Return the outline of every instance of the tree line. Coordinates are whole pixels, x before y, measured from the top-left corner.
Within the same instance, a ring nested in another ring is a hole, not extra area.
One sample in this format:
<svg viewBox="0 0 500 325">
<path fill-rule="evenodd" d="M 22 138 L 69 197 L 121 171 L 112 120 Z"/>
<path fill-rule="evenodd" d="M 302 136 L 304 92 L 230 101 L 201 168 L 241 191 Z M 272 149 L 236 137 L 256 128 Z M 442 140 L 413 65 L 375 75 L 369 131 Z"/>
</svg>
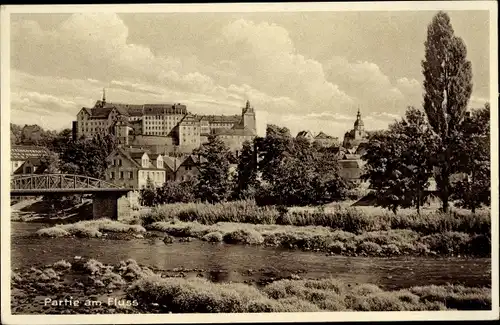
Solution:
<svg viewBox="0 0 500 325">
<path fill-rule="evenodd" d="M 398 208 L 416 206 L 418 211 L 429 195 L 436 194 L 442 202 L 442 210 L 447 213 L 450 201 L 455 201 L 459 206 L 474 210 L 484 204 L 490 205 L 490 107 L 488 103 L 482 108 L 468 112 L 467 107 L 472 91 L 472 67 L 466 56 L 467 52 L 464 41 L 455 35 L 449 16 L 445 12 L 440 12 L 433 17 L 428 29 L 425 44 L 425 58 L 422 62 L 422 69 L 424 77 L 424 91 L 423 110 L 408 108 L 404 118 L 389 126 L 388 130 L 374 133 L 370 137 L 366 153 L 363 158 L 367 161 L 366 172 L 363 178 L 369 180 L 379 204 L 396 212 Z M 434 177 L 437 189 L 434 193 L 427 191 L 430 177 Z"/>
<path fill-rule="evenodd" d="M 151 185 L 141 190 L 142 203 L 150 206 L 166 203 L 198 201 L 213 203 L 239 199 L 255 199 L 259 205 L 315 205 L 344 199 L 353 186 L 341 177 L 337 157 L 332 148 L 324 148 L 305 139 L 292 137 L 288 129 L 268 124 L 265 137 L 257 137 L 252 141 L 245 141 L 235 162 L 231 152 L 221 139 L 215 136 L 210 136 L 207 143 L 192 153 L 200 157 L 197 177 L 187 181 L 168 181 L 161 187 L 156 189 Z M 233 161 L 236 168 L 231 169 Z"/>
</svg>

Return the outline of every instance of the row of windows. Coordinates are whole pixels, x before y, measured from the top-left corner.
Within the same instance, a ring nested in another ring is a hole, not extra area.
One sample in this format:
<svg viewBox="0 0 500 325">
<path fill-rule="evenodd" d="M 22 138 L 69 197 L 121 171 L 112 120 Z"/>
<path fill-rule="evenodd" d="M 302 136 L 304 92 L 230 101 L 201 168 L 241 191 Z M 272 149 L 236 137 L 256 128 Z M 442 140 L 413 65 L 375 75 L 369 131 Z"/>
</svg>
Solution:
<svg viewBox="0 0 500 325">
<path fill-rule="evenodd" d="M 113 159 L 112 161 L 112 165 L 115 166 L 122 166 L 122 160 L 120 159 Z"/>
<path fill-rule="evenodd" d="M 116 174 L 117 178 L 115 178 L 115 172 L 110 172 L 110 177 L 111 181 L 113 179 L 124 179 L 125 172 L 124 171 L 120 171 L 120 172 Z M 128 174 L 128 179 L 134 179 L 134 176 L 132 171 L 129 171 Z M 119 175 L 119 178 L 118 177 Z"/>
<path fill-rule="evenodd" d="M 163 172 L 147 171 L 140 171 L 140 177 L 143 178 L 149 178 L 153 180 L 162 180 L 162 176 L 164 178 Z"/>
<path fill-rule="evenodd" d="M 82 128 L 81 130 L 80 128 L 80 133 L 95 132 L 101 133 L 105 131 L 105 129 L 103 128 Z"/>
<path fill-rule="evenodd" d="M 180 116 L 164 115 L 159 115 L 153 116 L 147 115 L 146 114 L 145 119 L 151 120 L 168 119 L 180 119 Z"/>
</svg>

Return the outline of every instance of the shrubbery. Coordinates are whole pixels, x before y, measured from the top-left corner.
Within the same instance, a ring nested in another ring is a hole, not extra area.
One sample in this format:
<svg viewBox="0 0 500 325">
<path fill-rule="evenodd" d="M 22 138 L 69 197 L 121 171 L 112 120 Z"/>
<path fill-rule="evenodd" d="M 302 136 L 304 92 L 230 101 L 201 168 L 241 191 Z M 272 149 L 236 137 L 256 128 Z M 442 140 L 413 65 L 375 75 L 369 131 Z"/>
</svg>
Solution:
<svg viewBox="0 0 500 325">
<path fill-rule="evenodd" d="M 460 213 L 456 212 L 444 213 L 440 212 L 412 213 L 401 213 L 397 215 L 381 210 L 376 210 L 372 212 L 357 208 L 335 208 L 328 210 L 317 208 L 313 210 L 309 209 L 295 210 L 282 209 L 278 206 L 260 206 L 250 199 L 246 201 L 237 201 L 214 204 L 198 203 L 179 203 L 159 206 L 143 216 L 142 220 L 145 225 L 158 221 L 164 221 L 176 219 L 183 221 L 194 221 L 204 224 L 212 225 L 221 222 L 233 222 L 257 224 L 274 224 L 300 226 L 322 226 L 358 234 L 366 232 L 380 231 L 392 229 L 403 229 L 412 230 L 425 235 L 452 231 L 473 234 L 489 235 L 491 230 L 491 223 L 489 211 L 474 214 L 466 212 Z"/>
</svg>

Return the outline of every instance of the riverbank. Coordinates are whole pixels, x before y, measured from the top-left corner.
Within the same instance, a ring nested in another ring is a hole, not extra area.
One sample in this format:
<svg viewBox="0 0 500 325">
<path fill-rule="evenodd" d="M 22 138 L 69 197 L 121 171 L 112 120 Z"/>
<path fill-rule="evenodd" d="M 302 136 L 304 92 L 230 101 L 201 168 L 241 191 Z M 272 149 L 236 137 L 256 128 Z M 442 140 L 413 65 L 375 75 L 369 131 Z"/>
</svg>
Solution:
<svg viewBox="0 0 500 325">
<path fill-rule="evenodd" d="M 180 203 L 157 206 L 153 210 L 138 217 L 135 222 L 146 225 L 156 222 L 175 220 L 190 222 L 197 222 L 204 225 L 210 225 L 225 222 L 270 225 L 307 226 L 319 226 L 359 234 L 367 232 L 401 229 L 414 231 L 424 235 L 446 232 L 457 232 L 486 235 L 491 233 L 491 218 L 489 209 L 482 209 L 473 214 L 469 211 L 455 208 L 448 213 L 443 213 L 435 209 L 423 209 L 419 215 L 415 209 L 402 209 L 396 215 L 379 207 L 369 206 L 353 206 L 352 202 L 333 203 L 327 206 L 316 207 L 288 208 L 272 206 L 258 206 L 254 201 L 249 200 L 245 201 L 234 201 L 216 204 L 196 203 Z"/>
<path fill-rule="evenodd" d="M 322 226 L 301 226 L 220 222 L 216 224 L 208 225 L 195 222 L 185 222 L 174 219 L 152 223 L 143 227 L 139 225 L 131 225 L 105 219 L 101 219 L 54 226 L 38 230 L 35 235 L 45 237 L 73 237 L 119 239 L 125 239 L 159 237 L 167 244 L 177 241 L 184 241 L 196 239 L 211 242 L 222 242 L 230 244 L 258 245 L 321 252 L 334 255 L 390 257 L 397 256 L 465 256 L 486 257 L 490 256 L 491 244 L 489 235 L 473 234 L 454 231 L 448 231 L 426 235 L 410 229 L 394 229 L 362 232 L 358 234 Z"/>
<path fill-rule="evenodd" d="M 12 314 L 68 314 L 149 313 L 236 312 L 283 312 L 351 310 L 355 311 L 438 310 L 486 310 L 491 308 L 491 289 L 448 285 L 442 286 L 422 286 L 396 290 L 385 290 L 373 284 L 348 283 L 333 278 L 323 279 L 301 279 L 297 274 L 287 279 L 279 279 L 263 286 L 256 283 L 215 283 L 197 275 L 189 276 L 181 272 L 173 275 L 138 264 L 135 260 L 123 261 L 115 265 L 106 265 L 96 260 L 78 258 L 69 262 L 63 260 L 49 265 L 20 269 L 12 273 Z"/>
</svg>

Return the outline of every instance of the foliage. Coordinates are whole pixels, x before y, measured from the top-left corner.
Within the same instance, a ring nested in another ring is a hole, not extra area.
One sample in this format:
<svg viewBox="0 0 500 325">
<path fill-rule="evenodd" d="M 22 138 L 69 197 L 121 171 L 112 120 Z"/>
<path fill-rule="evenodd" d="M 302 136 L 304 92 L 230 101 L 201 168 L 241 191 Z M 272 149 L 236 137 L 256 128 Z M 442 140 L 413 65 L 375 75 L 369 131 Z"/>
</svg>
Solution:
<svg viewBox="0 0 500 325">
<path fill-rule="evenodd" d="M 72 137 L 72 130 L 67 128 L 59 132 L 52 140 L 48 145 L 49 149 L 57 153 L 61 153 L 67 150 L 68 144 L 73 140 Z"/>
<path fill-rule="evenodd" d="M 432 175 L 432 159 L 431 155 L 434 143 L 434 138 L 423 113 L 416 109 L 409 107 L 406 112 L 405 118 L 390 125 L 388 130 L 374 133 L 370 136 L 363 159 L 366 160 L 365 173 L 361 178 L 368 180 L 376 198 L 376 204 L 389 209 L 396 213 L 397 209 L 401 207 L 406 208 L 416 206 L 419 213 L 427 195 L 426 189 L 429 184 L 428 180 Z"/>
<path fill-rule="evenodd" d="M 457 254 L 476 256 L 489 256 L 491 251 L 491 244 L 488 235 L 454 231 L 446 231 L 441 228 L 422 228 L 423 232 L 418 232 L 411 229 L 398 229 L 378 230 L 382 228 L 377 223 L 379 219 L 371 223 L 366 222 L 364 229 L 352 227 L 358 231 L 354 233 L 338 228 L 334 230 L 328 227 L 316 226 L 299 226 L 268 224 L 220 223 L 209 225 L 204 225 L 197 222 L 185 222 L 170 219 L 170 221 L 156 222 L 148 226 L 148 229 L 165 232 L 167 234 L 178 237 L 193 237 L 209 241 L 223 241 L 229 243 L 236 243 L 259 244 L 269 246 L 310 251 L 317 251 L 352 256 L 359 253 L 371 256 L 389 256 L 410 255 L 414 256 L 436 254 L 444 255 Z"/>
<path fill-rule="evenodd" d="M 236 197 L 242 199 L 252 198 L 256 189 L 258 185 L 257 174 L 257 160 L 255 146 L 252 142 L 248 141 L 244 141 L 242 149 L 240 154 L 238 157 L 237 176 Z"/>
<path fill-rule="evenodd" d="M 72 224 L 58 225 L 47 228 L 43 228 L 37 231 L 37 235 L 41 236 L 60 237 L 68 237 L 73 235 L 79 237 L 89 238 L 94 237 L 101 237 L 103 232 L 128 233 L 143 233 L 147 231 L 140 225 L 130 225 L 108 219 L 97 219 L 99 220 L 82 221 Z"/>
<path fill-rule="evenodd" d="M 155 302 L 159 312 L 185 313 L 276 312 L 325 311 L 393 311 L 404 310 L 409 311 L 459 309 L 487 310 L 491 308 L 491 289 L 448 285 L 442 286 L 428 286 L 386 291 L 373 284 L 359 283 L 348 283 L 331 278 L 316 280 L 279 280 L 258 288 L 240 283 L 215 283 L 199 278 L 182 279 L 174 278 L 163 278 L 158 275 L 144 277 L 127 289 L 127 294 L 148 311 L 151 302 Z"/>
<path fill-rule="evenodd" d="M 289 211 L 280 211 L 280 207 L 272 206 L 259 206 L 253 201 L 234 201 L 215 204 L 197 203 L 181 203 L 158 206 L 151 212 L 142 217 L 148 220 L 145 225 L 158 221 L 169 221 L 175 219 L 186 222 L 194 222 L 208 225 L 212 225 L 223 222 L 243 223 L 261 225 L 285 225 L 305 227 L 310 226 L 321 226 L 359 234 L 364 232 L 368 232 L 393 229 L 406 229 L 415 231 L 425 235 L 450 231 L 454 231 L 472 234 L 489 234 L 491 230 L 491 218 L 489 210 L 483 210 L 479 213 L 472 214 L 468 211 L 447 213 L 432 211 L 424 211 L 419 215 L 413 211 L 403 210 L 397 215 L 385 211 L 379 208 L 364 209 L 351 207 L 347 208 L 309 209 L 297 209 Z"/>
<path fill-rule="evenodd" d="M 38 125 L 26 125 L 22 126 L 11 123 L 10 125 L 11 137 L 11 144 L 18 145 L 28 145 L 43 146 L 48 147 L 52 141 L 56 136 L 56 131 L 50 130 L 45 130 Z"/>
<path fill-rule="evenodd" d="M 40 160 L 41 165 L 39 167 L 36 172 L 41 173 L 39 172 L 51 174 L 59 173 L 60 169 L 60 164 L 59 157 L 57 153 L 51 151 L 47 151 L 46 154 L 41 157 Z"/>
<path fill-rule="evenodd" d="M 169 181 L 165 182 L 163 186 L 156 189 L 156 200 L 157 204 L 164 204 L 180 202 L 186 203 L 195 201 L 194 191 L 195 185 L 195 181 L 192 179 L 184 181 Z"/>
<path fill-rule="evenodd" d="M 211 135 L 208 139 L 208 142 L 199 149 L 196 150 L 192 153 L 200 158 L 199 173 L 197 177 L 196 190 L 196 197 L 202 200 L 213 203 L 224 201 L 229 197 L 230 193 L 229 166 L 231 153 L 222 140 L 215 136 Z"/>
<path fill-rule="evenodd" d="M 148 176 L 146 186 L 140 190 L 140 201 L 141 205 L 146 206 L 153 206 L 157 205 L 157 198 L 156 189 L 151 179 Z"/>
<path fill-rule="evenodd" d="M 489 205 L 491 200 L 490 147 L 490 132 L 489 128 L 490 112 L 489 104 L 486 104 L 484 108 L 473 111 L 471 117 L 465 119 L 461 126 L 462 130 L 461 136 L 457 142 L 460 149 L 456 154 L 459 162 L 459 169 L 464 177 L 453 185 L 452 198 L 457 201 L 458 206 L 470 209 L 474 212 L 481 205 Z"/>
<path fill-rule="evenodd" d="M 465 117 L 467 105 L 472 92 L 472 72 L 471 63 L 466 58 L 466 47 L 462 39 L 454 35 L 454 31 L 448 15 L 442 11 L 434 16 L 428 27 L 427 36 L 425 43 L 425 58 L 422 62 L 425 94 L 423 106 L 431 126 L 436 136 L 436 146 L 433 154 L 437 168 L 436 179 L 438 194 L 442 202 L 442 208 L 445 213 L 448 209 L 451 191 L 450 176 L 456 172 L 455 154 L 457 150 L 456 142 L 461 132 L 460 125 Z"/>
<path fill-rule="evenodd" d="M 104 180 L 107 167 L 107 158 L 116 147 L 116 139 L 111 135 L 101 136 L 103 135 L 98 135 L 91 139 L 86 139 L 82 138 L 75 141 L 69 141 L 67 146 L 60 155 L 60 157 L 62 164 L 61 168 L 63 172 L 80 174 Z"/>
<path fill-rule="evenodd" d="M 339 166 L 335 154 L 312 144 L 305 138 L 291 138 L 288 129 L 270 125 L 268 125 L 266 137 L 255 139 L 255 144 L 258 151 L 258 167 L 264 182 L 259 188 L 255 198 L 261 204 L 299 205 L 320 204 L 344 198 L 350 186 L 339 174 Z"/>
</svg>

